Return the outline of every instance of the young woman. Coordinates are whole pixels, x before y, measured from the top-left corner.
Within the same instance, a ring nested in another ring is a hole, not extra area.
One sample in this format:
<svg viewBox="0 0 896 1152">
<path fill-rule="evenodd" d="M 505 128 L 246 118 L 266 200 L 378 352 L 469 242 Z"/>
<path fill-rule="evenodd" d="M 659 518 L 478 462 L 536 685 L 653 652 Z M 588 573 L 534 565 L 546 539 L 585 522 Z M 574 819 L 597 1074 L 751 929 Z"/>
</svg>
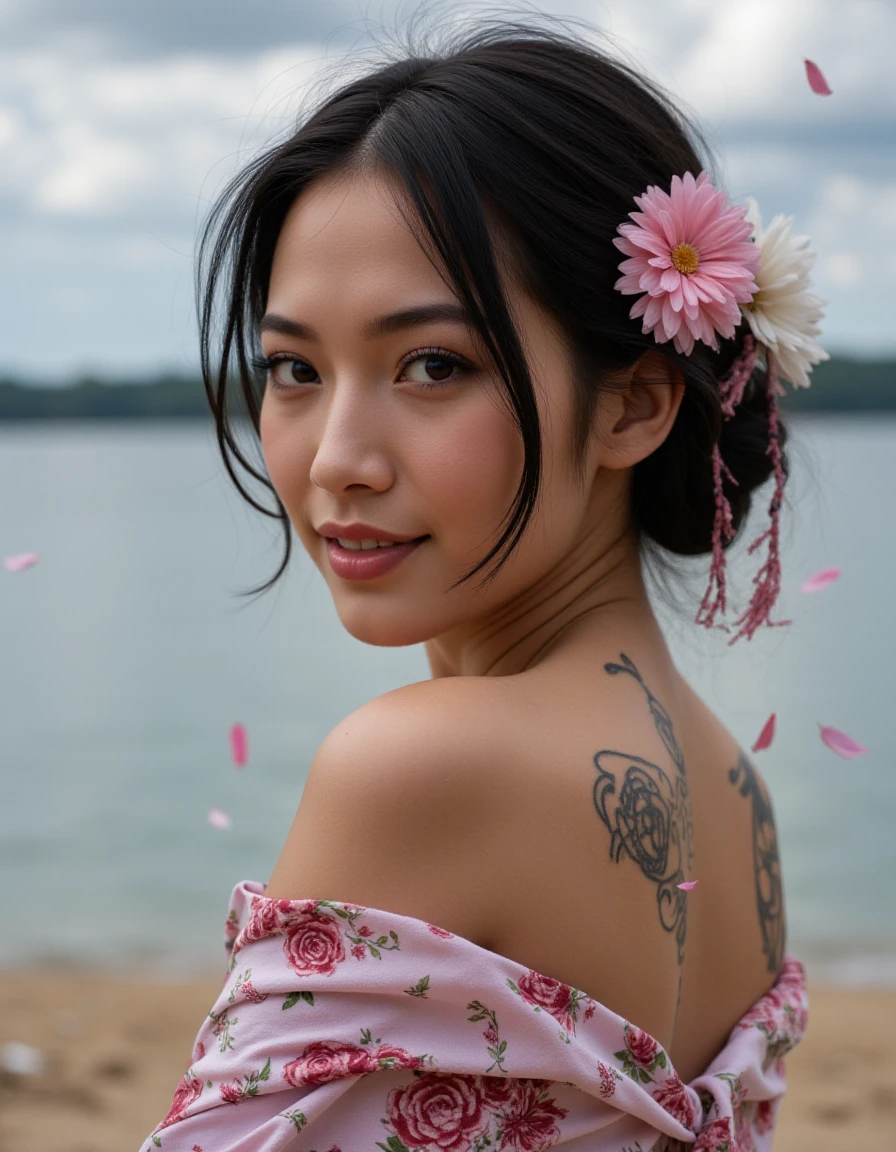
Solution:
<svg viewBox="0 0 896 1152">
<path fill-rule="evenodd" d="M 203 370 L 227 467 L 246 499 L 283 522 L 286 567 L 293 529 L 330 588 L 342 625 L 358 640 L 381 646 L 424 644 L 432 677 L 374 699 L 338 723 L 315 754 L 292 829 L 267 885 L 237 885 L 228 922 L 231 968 L 170 1109 L 145 1148 L 330 1150 L 544 1148 L 563 1142 L 589 1150 L 768 1147 L 784 1077 L 781 1056 L 801 1038 L 806 1007 L 801 965 L 785 953 L 785 916 L 774 820 L 766 787 L 748 756 L 677 671 L 646 595 L 644 565 L 723 550 L 745 521 L 754 488 L 787 472 L 773 380 L 789 354 L 746 309 L 759 298 L 760 249 L 742 210 L 726 208 L 692 128 L 656 85 L 568 31 L 502 22 L 456 36 L 442 52 L 412 53 L 340 88 L 288 139 L 254 162 L 217 205 L 207 228 L 220 224 L 202 294 Z M 241 453 L 230 422 L 233 384 L 261 441 L 263 473 Z M 229 257 L 224 342 L 211 353 L 213 305 Z M 264 509 L 242 485 L 233 460 L 272 490 L 277 512 Z M 654 281 L 637 256 L 658 257 Z M 630 297 L 647 285 L 640 312 Z"/>
</svg>

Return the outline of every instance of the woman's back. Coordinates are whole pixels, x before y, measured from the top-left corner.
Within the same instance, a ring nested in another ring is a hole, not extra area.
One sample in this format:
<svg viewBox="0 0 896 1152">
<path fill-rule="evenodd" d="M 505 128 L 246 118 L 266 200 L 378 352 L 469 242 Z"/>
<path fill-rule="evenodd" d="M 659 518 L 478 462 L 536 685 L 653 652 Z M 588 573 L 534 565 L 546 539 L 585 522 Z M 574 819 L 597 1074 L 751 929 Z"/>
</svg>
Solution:
<svg viewBox="0 0 896 1152">
<path fill-rule="evenodd" d="M 732 740 L 676 674 L 656 628 L 628 619 L 622 635 L 599 614 L 554 645 L 537 666 L 513 675 L 438 677 L 381 696 L 344 719 L 321 746 L 282 856 L 267 887 L 244 881 L 233 892 L 227 926 L 230 964 L 224 987 L 197 1036 L 192 1060 L 157 1131 L 170 1152 L 202 1146 L 293 1148 L 301 1136 L 321 1146 L 413 1148 L 541 1147 L 589 1136 L 596 1150 L 671 1148 L 694 1140 L 701 1152 L 737 1146 L 767 1151 L 784 1082 L 783 1056 L 802 1038 L 806 1016 L 804 973 L 795 957 L 776 967 L 782 929 L 778 881 L 759 886 L 777 905 L 775 918 L 757 913 L 752 773 Z M 765 826 L 763 877 L 777 876 L 773 831 Z M 686 895 L 686 875 L 700 882 Z"/>
<path fill-rule="evenodd" d="M 602 622 L 521 675 L 463 682 L 469 701 L 469 737 L 475 743 L 477 724 L 489 748 L 497 741 L 507 752 L 490 773 L 494 789 L 488 837 L 465 882 L 468 893 L 488 893 L 478 938 L 483 946 L 584 991 L 662 1041 L 684 1079 L 697 1075 L 723 1045 L 736 1021 L 774 982 L 784 957 L 784 921 L 774 824 L 760 777 L 733 737 L 676 672 L 660 635 L 648 624 L 634 630 Z M 686 832 L 687 808 L 675 802 L 679 771 L 665 739 L 672 739 L 680 754 L 692 828 Z M 431 877 L 450 885 L 457 900 L 457 876 Z M 677 889 L 678 882 L 699 881 L 690 893 Z M 630 661 L 632 672 L 610 674 L 605 667 L 625 668 Z M 429 917 L 438 923 L 439 907 L 434 904 Z"/>
</svg>

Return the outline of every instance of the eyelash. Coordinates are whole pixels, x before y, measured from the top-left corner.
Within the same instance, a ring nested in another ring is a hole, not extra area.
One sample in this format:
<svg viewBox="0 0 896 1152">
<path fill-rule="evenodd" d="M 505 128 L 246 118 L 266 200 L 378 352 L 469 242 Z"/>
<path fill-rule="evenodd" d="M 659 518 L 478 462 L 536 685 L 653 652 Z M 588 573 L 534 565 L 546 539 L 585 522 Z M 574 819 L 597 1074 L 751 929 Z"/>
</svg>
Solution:
<svg viewBox="0 0 896 1152">
<path fill-rule="evenodd" d="M 276 353 L 269 356 L 251 358 L 250 363 L 255 370 L 264 373 L 270 387 L 276 391 L 286 392 L 294 390 L 302 386 L 299 382 L 293 385 L 281 385 L 271 373 L 277 363 L 283 361 L 308 364 L 306 360 L 288 353 Z M 459 356 L 441 347 L 428 347 L 417 350 L 401 361 L 399 367 L 403 369 L 418 360 L 428 357 L 439 358 L 463 372 L 474 371 L 473 365 Z M 443 381 L 413 382 L 416 386 L 428 391 L 451 386 L 458 382 L 454 379 Z"/>
</svg>

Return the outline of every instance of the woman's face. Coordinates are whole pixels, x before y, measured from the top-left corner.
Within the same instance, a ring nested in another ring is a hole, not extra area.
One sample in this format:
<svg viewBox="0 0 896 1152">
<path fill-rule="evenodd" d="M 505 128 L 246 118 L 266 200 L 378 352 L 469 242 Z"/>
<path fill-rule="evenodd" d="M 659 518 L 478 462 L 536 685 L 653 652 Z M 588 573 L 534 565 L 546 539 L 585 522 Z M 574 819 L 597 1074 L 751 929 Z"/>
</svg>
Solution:
<svg viewBox="0 0 896 1152">
<path fill-rule="evenodd" d="M 495 544 L 519 481 L 524 457 L 520 434 L 505 407 L 500 379 L 490 370 L 473 332 L 460 319 L 436 318 L 364 331 L 378 319 L 425 306 L 458 307 L 458 301 L 409 231 L 384 177 L 325 177 L 301 195 L 288 213 L 275 251 L 266 312 L 305 326 L 301 337 L 261 328 L 264 355 L 286 354 L 269 375 L 261 412 L 261 441 L 269 476 L 302 543 L 328 584 L 343 626 L 358 640 L 377 645 L 407 645 L 458 632 L 474 635 L 511 616 L 541 578 L 584 548 L 599 549 L 606 534 L 595 530 L 591 482 L 577 486 L 570 472 L 567 447 L 572 395 L 569 368 L 558 334 L 538 307 L 509 285 L 504 286 L 523 336 L 542 421 L 544 464 L 540 499 L 523 538 L 494 581 L 477 590 L 484 569 L 454 589 L 449 588 Z M 326 522 L 371 524 L 375 539 L 427 537 L 396 566 L 373 579 L 349 579 L 335 571 L 328 551 L 339 547 L 318 530 Z M 604 517 L 604 528 L 614 532 L 625 519 L 624 505 Z"/>
</svg>

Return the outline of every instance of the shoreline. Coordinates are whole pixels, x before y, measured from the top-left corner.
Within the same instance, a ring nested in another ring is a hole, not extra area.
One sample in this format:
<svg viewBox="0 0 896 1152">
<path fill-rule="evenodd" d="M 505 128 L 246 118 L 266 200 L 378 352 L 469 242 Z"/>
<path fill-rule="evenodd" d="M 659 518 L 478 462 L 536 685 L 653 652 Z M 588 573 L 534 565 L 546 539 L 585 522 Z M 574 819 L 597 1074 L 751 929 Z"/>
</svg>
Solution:
<svg viewBox="0 0 896 1152">
<path fill-rule="evenodd" d="M 139 981 L 156 985 L 204 984 L 215 979 L 216 963 L 200 958 L 191 959 L 163 954 L 151 955 L 144 949 L 131 955 L 126 954 L 110 959 L 108 952 L 102 960 L 85 957 L 16 957 L 5 961 L 0 955 L 0 981 L 28 974 L 40 975 L 49 980 L 72 977 L 99 977 L 110 980 Z M 846 942 L 827 942 L 797 943 L 785 950 L 805 964 L 809 985 L 829 988 L 877 991 L 896 990 L 896 945 L 890 941 L 858 940 Z M 229 962 L 222 941 L 220 949 L 220 969 L 223 974 Z"/>
<path fill-rule="evenodd" d="M 193 1038 L 226 979 L 223 964 L 221 974 L 188 979 L 119 976 L 55 966 L 0 970 L 0 1057 L 10 1051 L 5 1044 L 27 1045 L 42 1054 L 42 1069 L 27 1073 L 0 1068 L 0 1152 L 140 1152 L 142 1142 L 168 1109 L 178 1079 L 189 1064 Z M 889 1024 L 896 1016 L 896 988 L 846 988 L 810 982 L 810 1020 L 805 1040 L 787 1059 L 788 1091 L 782 1104 L 774 1142 L 775 1152 L 851 1152 L 856 1147 L 891 1147 L 896 1139 L 896 1061 Z"/>
</svg>

